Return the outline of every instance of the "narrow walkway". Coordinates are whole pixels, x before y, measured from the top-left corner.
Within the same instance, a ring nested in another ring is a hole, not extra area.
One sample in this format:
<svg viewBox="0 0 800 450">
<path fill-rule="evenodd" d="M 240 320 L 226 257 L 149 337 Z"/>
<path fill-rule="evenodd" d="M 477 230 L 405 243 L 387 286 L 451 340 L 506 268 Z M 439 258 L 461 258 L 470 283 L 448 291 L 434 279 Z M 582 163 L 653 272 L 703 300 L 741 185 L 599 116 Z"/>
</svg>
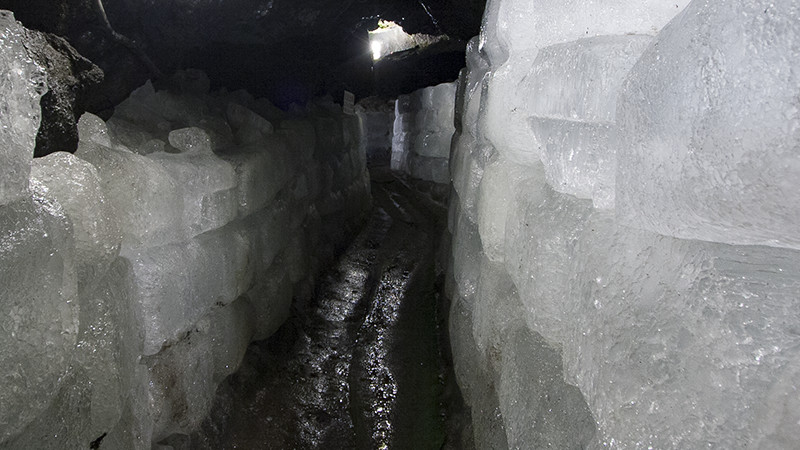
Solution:
<svg viewBox="0 0 800 450">
<path fill-rule="evenodd" d="M 434 269 L 434 260 L 445 212 L 425 202 L 386 171 L 374 171 L 372 188 L 375 206 L 366 227 L 324 277 L 315 299 L 308 305 L 296 310 L 287 323 L 269 340 L 251 345 L 240 372 L 232 376 L 215 410 L 210 424 L 198 435 L 192 436 L 190 448 L 240 449 L 386 449 L 440 449 L 445 441 L 445 409 L 443 394 L 446 362 L 440 350 L 441 325 Z"/>
</svg>

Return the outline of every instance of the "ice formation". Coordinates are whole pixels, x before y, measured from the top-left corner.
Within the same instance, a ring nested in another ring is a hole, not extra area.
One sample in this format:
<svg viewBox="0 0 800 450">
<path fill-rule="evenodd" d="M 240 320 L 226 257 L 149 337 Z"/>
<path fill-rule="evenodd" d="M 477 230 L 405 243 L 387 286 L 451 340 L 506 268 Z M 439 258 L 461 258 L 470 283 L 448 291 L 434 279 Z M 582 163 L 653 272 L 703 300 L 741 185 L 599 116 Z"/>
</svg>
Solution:
<svg viewBox="0 0 800 450">
<path fill-rule="evenodd" d="M 398 98 L 396 103 L 391 162 L 392 170 L 404 172 L 415 178 L 446 184 L 449 180 L 449 161 L 451 141 L 454 131 L 454 108 L 456 83 L 444 83 L 437 86 L 428 87 Z"/>
<path fill-rule="evenodd" d="M 173 433 L 190 433 L 208 415 L 219 382 L 236 370 L 250 341 L 269 337 L 287 318 L 293 297 L 308 294 L 321 264 L 345 238 L 369 204 L 369 186 L 359 117 L 342 114 L 340 107 L 324 99 L 291 116 L 243 93 L 210 93 L 202 73 L 179 73 L 172 82 L 186 84 L 179 94 L 145 85 L 122 103 L 108 123 L 87 113 L 79 122 L 80 144 L 76 154 L 57 153 L 32 161 L 34 126 L 3 131 L 8 153 L 17 159 L 4 166 L 4 181 L 25 172 L 25 184 L 4 192 L 4 204 L 0 208 L 0 337 L 0 448 L 85 448 L 102 441 L 102 448 L 148 449 Z M 18 54 L 3 62 L 13 84 L 7 85 L 10 115 L 32 122 L 39 112 L 29 106 L 38 72 L 10 70 L 26 61 Z M 4 55 L 17 50 L 14 42 L 2 41 Z"/>
<path fill-rule="evenodd" d="M 610 2 L 489 0 L 481 36 L 471 40 L 457 95 L 449 227 L 453 239 L 446 291 L 453 299 L 450 328 L 457 377 L 472 414 L 472 437 L 477 448 L 792 448 L 800 437 L 800 405 L 793 387 L 799 380 L 796 300 L 800 291 L 796 224 L 800 218 L 796 190 L 800 114 L 796 104 L 800 55 L 800 9 L 791 2 L 744 1 L 728 2 Z"/>
<path fill-rule="evenodd" d="M 389 164 L 391 157 L 391 152 L 393 133 L 393 125 L 395 117 L 394 102 L 381 101 L 378 97 L 370 97 L 359 102 L 356 106 L 356 112 L 361 119 L 364 129 L 366 140 L 365 144 L 366 148 L 368 161 L 375 164 Z"/>
<path fill-rule="evenodd" d="M 39 100 L 46 91 L 46 73 L 32 60 L 22 42 L 22 36 L 25 30 L 14 18 L 10 11 L 0 11 L 0 69 L 0 112 L 0 125 L 2 129 L 0 136 L 0 165 L 3 169 L 3 175 L 0 179 L 0 205 L 4 205 L 25 197 L 28 186 L 28 179 L 36 135 L 41 117 Z"/>
<path fill-rule="evenodd" d="M 667 26 L 633 69 L 620 96 L 621 134 L 617 180 L 621 202 L 619 211 L 626 223 L 666 235 L 735 244 L 762 245 L 800 249 L 800 226 L 797 220 L 800 202 L 796 181 L 800 175 L 800 107 L 797 96 L 800 77 L 797 54 L 800 31 L 798 5 L 791 2 L 766 3 L 750 1 L 715 5 L 695 2 L 677 19 Z M 709 38 L 695 39 L 698 34 L 707 34 Z M 735 42 L 726 36 L 737 36 Z"/>
<path fill-rule="evenodd" d="M 30 178 L 31 188 L 43 196 L 54 200 L 63 207 L 72 224 L 75 243 L 75 259 L 78 265 L 79 282 L 88 283 L 97 275 L 103 273 L 119 253 L 122 238 L 119 224 L 102 188 L 97 170 L 93 165 L 71 154 L 63 152 L 57 152 L 44 157 L 33 160 Z"/>
<path fill-rule="evenodd" d="M 48 407 L 63 384 L 63 378 L 75 353 L 78 336 L 78 312 L 77 284 L 72 227 L 62 207 L 36 191 L 33 195 L 0 207 L 0 284 L 2 288 L 2 301 L 0 305 L 0 328 L 3 334 L 3 344 L 0 348 L 0 389 L 3 407 L 0 411 L 0 442 L 6 441 L 25 427 Z"/>
</svg>

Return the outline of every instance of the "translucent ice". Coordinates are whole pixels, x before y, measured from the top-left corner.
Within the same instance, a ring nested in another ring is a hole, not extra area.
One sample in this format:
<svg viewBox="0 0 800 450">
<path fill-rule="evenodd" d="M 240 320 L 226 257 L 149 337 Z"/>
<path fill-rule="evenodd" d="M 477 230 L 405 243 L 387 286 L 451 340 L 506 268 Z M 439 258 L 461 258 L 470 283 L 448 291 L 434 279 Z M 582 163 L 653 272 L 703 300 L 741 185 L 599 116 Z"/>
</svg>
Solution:
<svg viewBox="0 0 800 450">
<path fill-rule="evenodd" d="M 800 9 L 791 2 L 693 2 L 680 13 L 686 3 L 489 1 L 479 48 L 468 52 L 468 69 L 461 77 L 453 152 L 449 229 L 453 234 L 447 290 L 454 300 L 450 324 L 456 375 L 471 411 L 476 447 L 557 448 L 792 448 L 800 433 L 796 384 L 799 379 L 796 297 L 800 289 L 796 193 L 792 183 L 798 176 L 797 64 Z"/>
<path fill-rule="evenodd" d="M 40 98 L 46 91 L 46 75 L 43 69 L 33 62 L 23 44 L 23 34 L 25 30 L 15 19 L 11 11 L 0 11 L 0 112 L 0 171 L 0 206 L 25 197 L 28 185 L 28 177 L 37 133 L 41 117 L 39 103 Z"/>
<path fill-rule="evenodd" d="M 114 121 L 120 120 L 135 124 L 135 128 L 146 132 L 158 139 L 166 141 L 169 132 L 176 129 L 195 127 L 204 129 L 208 134 L 211 141 L 212 148 L 217 149 L 227 147 L 233 143 L 233 135 L 230 125 L 218 112 L 214 110 L 215 106 L 207 97 L 179 94 L 163 90 L 157 92 L 149 81 L 145 85 L 133 92 L 129 98 L 115 108 Z"/>
<path fill-rule="evenodd" d="M 253 287 L 246 295 L 255 309 L 255 318 L 256 322 L 254 339 L 265 339 L 274 333 L 286 320 L 289 316 L 292 299 L 292 285 L 288 275 L 279 266 L 273 266 L 266 272 L 264 277 L 257 280 Z"/>
<path fill-rule="evenodd" d="M 293 212 L 293 208 L 285 201 L 279 201 L 260 211 L 249 216 L 242 222 L 252 237 L 252 247 L 254 263 L 258 265 L 259 270 L 265 270 L 270 267 L 276 255 L 287 245 L 291 238 L 291 228 L 290 224 Z"/>
<path fill-rule="evenodd" d="M 541 335 L 527 328 L 524 318 L 525 310 L 517 292 L 502 265 L 484 262 L 481 267 L 478 292 L 473 303 L 473 335 L 479 349 L 486 353 L 487 367 L 496 370 L 499 381 L 496 388 L 509 448 L 585 448 L 592 442 L 595 432 L 595 423 L 581 392 L 574 386 L 564 383 L 561 353 L 558 347 L 550 344 Z M 504 348 L 500 353 L 496 348 Z"/>
<path fill-rule="evenodd" d="M 221 227 L 236 217 L 237 207 L 235 195 L 236 179 L 234 170 L 230 163 L 219 158 L 212 152 L 210 139 L 204 131 L 198 128 L 188 128 L 170 131 L 169 139 L 172 146 L 181 150 L 180 154 L 161 152 L 151 153 L 146 157 L 156 162 L 172 176 L 183 198 L 183 226 L 189 229 L 191 235 L 196 235 L 206 231 Z"/>
<path fill-rule="evenodd" d="M 122 238 L 119 224 L 110 204 L 105 197 L 97 171 L 91 164 L 68 153 L 58 152 L 34 160 L 31 172 L 31 184 L 34 190 L 58 202 L 64 209 L 72 224 L 75 238 L 75 256 L 79 279 L 84 282 L 95 276 L 100 276 L 119 253 Z"/>
<path fill-rule="evenodd" d="M 37 195 L 33 198 L 24 198 L 0 207 L 0 316 L 0 404 L 0 444 L 17 433 L 47 408 L 57 393 L 74 354 L 78 333 L 77 277 L 74 265 L 74 246 L 71 227 L 63 209 L 58 204 Z"/>
<path fill-rule="evenodd" d="M 364 109 L 364 107 L 358 106 L 357 113 L 361 119 L 365 130 L 364 135 L 366 142 L 367 155 L 370 160 L 381 161 L 391 153 L 391 143 L 393 132 L 394 115 L 393 111 L 388 111 L 381 109 Z"/>
<path fill-rule="evenodd" d="M 529 121 L 531 129 L 535 134 L 541 146 L 541 156 L 548 182 L 556 191 L 573 195 L 580 198 L 593 199 L 595 207 L 609 209 L 614 207 L 614 179 L 616 164 L 617 127 L 613 124 L 533 117 Z"/>
<path fill-rule="evenodd" d="M 84 141 L 90 142 L 109 147 L 111 146 L 111 139 L 109 135 L 108 125 L 99 117 L 89 113 L 85 113 L 79 118 L 78 125 L 79 138 Z"/>
<path fill-rule="evenodd" d="M 213 151 L 210 138 L 207 132 L 201 128 L 193 127 L 176 129 L 169 132 L 168 136 L 168 140 L 171 145 L 182 153 L 193 154 L 211 154 Z"/>
<path fill-rule="evenodd" d="M 76 156 L 89 162 L 97 168 L 102 187 L 122 230 L 124 247 L 139 248 L 184 239 L 187 234 L 183 227 L 183 199 L 174 178 L 158 163 L 144 156 L 136 154 L 124 149 L 106 147 L 90 142 L 80 141 Z"/>
<path fill-rule="evenodd" d="M 538 160 L 537 141 L 527 126 L 530 105 L 535 102 L 536 78 L 529 74 L 538 67 L 536 61 L 543 49 L 556 44 L 609 35 L 653 35 L 686 6 L 688 0 L 669 3 L 656 0 L 639 1 L 633 0 L 616 0 L 601 3 L 572 0 L 561 2 L 514 0 L 491 0 L 487 6 L 481 37 L 481 49 L 489 58 L 494 73 L 486 81 L 482 115 L 482 129 L 487 139 L 510 159 L 521 164 L 533 164 Z M 576 53 L 563 55 L 568 59 L 581 53 L 587 57 L 594 50 L 587 48 L 583 50 L 573 48 Z M 618 36 L 602 39 L 623 41 L 628 38 Z M 549 69 L 556 69 L 557 61 L 541 62 L 545 65 L 554 64 Z M 559 53 L 569 49 L 565 46 L 551 49 Z M 604 87 L 589 81 L 591 87 L 599 88 L 601 93 Z M 576 69 L 570 76 L 579 78 L 581 71 Z M 588 90 L 587 100 L 597 95 Z M 613 61 L 608 69 L 612 69 L 619 64 Z M 564 78 L 564 87 L 573 83 Z M 582 89 L 578 89 L 577 96 L 585 95 Z M 580 79 L 573 86 L 581 88 Z M 585 106 L 589 107 L 594 101 L 588 101 Z M 560 56 L 551 53 L 557 60 Z M 580 108 L 579 104 L 570 108 Z M 618 56 L 620 49 L 615 49 Z"/>
<path fill-rule="evenodd" d="M 137 361 L 142 349 L 142 317 L 134 307 L 130 293 L 132 269 L 130 262 L 123 258 L 117 258 L 111 264 L 105 275 L 95 284 L 90 292 L 81 294 L 80 329 L 78 348 L 78 356 L 85 383 L 90 391 L 90 424 L 88 432 L 90 442 L 105 432 L 109 432 L 119 426 L 123 427 L 123 433 L 132 431 L 119 424 L 126 408 L 130 408 L 132 393 L 136 391 L 134 377 Z"/>
<path fill-rule="evenodd" d="M 0 205 L 0 382 L 0 447 L 47 449 L 105 447 L 125 450 L 146 449 L 172 433 L 191 433 L 208 414 L 219 382 L 236 370 L 251 338 L 267 338 L 287 319 L 294 296 L 307 296 L 322 259 L 330 257 L 369 204 L 369 185 L 360 119 L 344 115 L 329 101 L 308 108 L 317 118 L 291 118 L 244 93 L 209 94 L 204 77 L 194 81 L 183 74 L 180 93 L 157 91 L 148 83 L 119 106 L 109 123 L 87 114 L 79 122 L 80 144 L 75 156 L 59 152 L 35 161 L 22 198 Z M 276 128 L 260 116 L 264 110 Z"/>
<path fill-rule="evenodd" d="M 473 221 L 477 223 L 477 200 L 478 190 L 484 173 L 484 169 L 491 157 L 495 153 L 493 147 L 486 145 L 480 145 L 466 133 L 454 136 L 453 149 L 453 156 L 450 162 L 450 169 L 452 173 L 452 181 L 453 189 L 458 193 L 464 213 Z"/>
<path fill-rule="evenodd" d="M 191 331 L 183 338 L 156 355 L 143 358 L 142 363 L 147 366 L 147 375 L 148 396 L 151 407 L 144 412 L 151 423 L 153 434 L 152 438 L 155 443 L 175 433 L 187 434 L 198 427 L 210 409 L 216 387 L 213 378 L 214 364 L 211 343 L 207 336 L 211 325 L 210 318 L 204 318 L 193 326 Z"/>
<path fill-rule="evenodd" d="M 415 128 L 418 130 L 426 130 L 433 131 L 448 130 L 452 131 L 452 127 L 454 122 L 454 110 L 452 106 L 455 98 L 456 90 L 456 83 L 443 83 L 438 85 L 422 89 L 411 94 L 413 107 L 416 109 L 414 119 Z"/>
<path fill-rule="evenodd" d="M 211 342 L 213 359 L 213 381 L 218 384 L 237 370 L 243 358 L 248 345 L 254 336 L 255 326 L 255 318 L 253 305 L 242 296 L 232 303 L 221 308 L 214 309 L 210 315 L 211 326 L 208 338 Z"/>
<path fill-rule="evenodd" d="M 775 430 L 762 419 L 768 410 L 773 424 L 788 421 L 795 412 L 764 403 L 769 392 L 783 391 L 794 375 L 789 362 L 796 358 L 797 335 L 792 331 L 799 318 L 791 305 L 800 283 L 793 269 L 799 262 L 797 251 L 764 247 L 738 247 L 706 242 L 675 239 L 613 225 L 613 214 L 595 212 L 584 225 L 580 243 L 576 248 L 578 277 L 572 284 L 566 303 L 560 306 L 575 324 L 571 336 L 565 339 L 564 360 L 569 379 L 574 377 L 590 405 L 607 442 L 612 439 L 624 446 L 690 447 L 699 442 L 716 442 L 722 447 L 736 447 L 742 442 L 756 443 L 765 435 L 764 426 L 774 430 L 773 439 L 792 439 L 800 433 L 797 424 Z"/>
<path fill-rule="evenodd" d="M 462 132 L 468 134 L 474 138 L 478 136 L 478 120 L 484 83 L 486 78 L 490 75 L 488 62 L 484 54 L 480 50 L 480 39 L 476 37 L 469 41 L 467 48 L 466 61 L 467 67 L 461 72 L 458 84 L 456 106 L 454 114 L 456 133 Z"/>
<path fill-rule="evenodd" d="M 453 130 L 451 129 L 446 131 L 426 132 L 419 133 L 414 137 L 413 144 L 413 152 L 420 156 L 434 158 L 449 158 L 451 141 L 452 140 Z"/>
<path fill-rule="evenodd" d="M 658 0 L 614 0 L 602 2 L 587 2 L 580 0 L 569 0 L 558 2 L 543 0 L 488 0 L 482 28 L 482 46 L 492 59 L 492 65 L 496 67 L 504 61 L 503 56 L 513 58 L 521 52 L 531 50 L 535 51 L 554 44 L 598 36 L 631 34 L 652 35 L 656 33 L 688 4 L 689 0 L 666 2 Z"/>
<path fill-rule="evenodd" d="M 283 136 L 277 134 L 265 139 L 261 145 L 243 147 L 234 152 L 225 154 L 221 157 L 232 166 L 236 179 L 236 192 L 239 216 L 243 217 L 259 211 L 272 202 L 278 192 L 286 185 L 293 173 L 287 142 Z"/>
<path fill-rule="evenodd" d="M 441 184 L 447 184 L 450 180 L 448 159 L 445 157 L 428 157 L 415 154 L 411 154 L 407 160 L 408 172 L 412 177 Z M 450 136 L 446 139 L 449 143 Z"/>
<path fill-rule="evenodd" d="M 599 36 L 554 45 L 541 49 L 538 53 L 527 79 L 518 86 L 526 93 L 525 98 L 530 101 L 526 106 L 531 115 L 547 118 L 554 118 L 595 122 L 615 122 L 617 97 L 627 74 L 653 39 L 651 36 L 635 35 L 623 35 L 621 36 Z"/>
<path fill-rule="evenodd" d="M 215 396 L 217 384 L 237 369 L 252 337 L 254 320 L 252 306 L 243 298 L 225 306 L 216 308 L 200 319 L 182 339 L 158 354 L 144 358 L 143 362 L 148 368 L 148 394 L 153 406 L 151 410 L 154 430 L 154 440 L 160 440 L 174 433 L 187 434 L 197 429 L 210 410 Z"/>
<path fill-rule="evenodd" d="M 316 138 L 316 133 L 313 125 L 310 121 L 302 119 L 287 119 L 280 122 L 280 132 L 287 140 L 290 152 L 296 155 L 298 160 L 310 160 L 314 154 Z"/>
<path fill-rule="evenodd" d="M 128 313 L 129 302 L 127 277 L 131 266 L 122 258 L 118 258 L 89 292 L 84 291 L 80 296 L 78 340 L 69 369 L 63 374 L 60 388 L 47 409 L 25 428 L 16 430 L 19 434 L 6 443 L 5 448 L 33 448 L 45 450 L 55 450 L 65 448 L 89 448 L 91 443 L 102 436 L 102 444 L 111 448 L 126 450 L 149 448 L 149 437 L 130 422 L 131 409 L 136 408 L 138 413 L 143 405 L 135 405 L 133 399 L 138 396 L 134 381 L 141 342 L 136 331 L 141 322 Z"/>
<path fill-rule="evenodd" d="M 173 342 L 214 305 L 230 303 L 247 290 L 252 282 L 255 261 L 251 255 L 251 234 L 239 224 L 232 224 L 226 227 L 203 234 L 186 242 L 155 247 L 138 252 L 132 256 L 134 279 L 134 299 L 144 318 L 145 354 L 156 354 L 165 343 Z"/>
<path fill-rule="evenodd" d="M 226 118 L 233 129 L 240 144 L 245 144 L 259 141 L 265 136 L 273 133 L 274 130 L 272 124 L 267 120 L 244 106 L 232 102 L 227 105 Z"/>
<path fill-rule="evenodd" d="M 342 124 L 337 118 L 337 116 L 326 114 L 312 117 L 312 122 L 314 126 L 316 137 L 316 149 L 324 148 L 329 149 L 340 149 L 344 148 L 344 134 Z"/>
<path fill-rule="evenodd" d="M 450 308 L 449 329 L 452 340 L 459 343 L 453 346 L 454 369 L 459 386 L 466 403 L 471 409 L 471 426 L 472 436 L 467 436 L 466 440 L 477 448 L 506 449 L 508 445 L 501 411 L 499 405 L 495 384 L 487 381 L 495 377 L 486 352 L 478 348 L 473 332 L 474 321 L 472 297 L 456 299 Z M 463 447 L 470 448 L 469 444 Z"/>
<path fill-rule="evenodd" d="M 456 89 L 456 83 L 445 83 L 416 91 L 409 95 L 399 97 L 396 103 L 392 142 L 391 166 L 393 170 L 405 172 L 416 178 L 442 183 L 449 181 L 448 159 L 450 154 L 452 137 L 455 131 L 454 118 L 454 108 Z"/>
<path fill-rule="evenodd" d="M 573 419 L 581 409 L 582 395 L 599 427 L 598 441 L 626 448 L 641 446 L 685 448 L 709 440 L 730 448 L 738 442 L 761 442 L 764 427 L 772 431 L 768 442 L 780 442 L 798 433 L 791 408 L 760 406 L 770 391 L 781 399 L 797 373 L 791 364 L 798 338 L 791 330 L 798 319 L 790 307 L 800 281 L 790 268 L 798 264 L 799 253 L 793 250 L 735 246 L 677 239 L 616 225 L 613 212 L 593 209 L 590 202 L 555 192 L 540 178 L 515 185 L 506 224 L 505 268 L 522 301 L 525 328 L 506 338 L 495 324 L 512 318 L 497 303 L 501 295 L 496 287 L 486 292 L 485 282 L 503 275 L 487 272 L 489 264 L 481 263 L 473 309 L 477 344 L 484 349 L 501 348 L 500 403 L 509 442 L 524 446 L 540 438 L 528 415 L 556 397 Z M 580 388 L 581 395 L 553 394 L 564 386 L 557 383 L 542 391 L 524 381 L 527 375 L 545 370 L 551 364 L 554 372 L 540 376 L 545 384 L 563 377 Z M 471 266 L 466 256 L 455 252 L 457 282 L 459 266 Z M 457 234 L 464 233 L 468 240 L 473 232 L 457 225 L 455 245 L 464 246 Z M 559 358 L 552 358 L 553 349 L 563 350 L 563 369 L 558 369 Z M 561 431 L 544 427 L 539 430 L 555 439 Z M 770 425 L 758 411 L 770 411 Z M 495 281 L 493 286 L 508 286 L 510 282 Z M 575 421 L 560 426 L 572 431 Z M 542 423 L 557 424 L 557 417 Z M 563 402 L 572 397 L 573 407 Z"/>
<path fill-rule="evenodd" d="M 668 235 L 721 242 L 800 248 L 800 201 L 796 181 L 800 175 L 800 111 L 796 99 L 800 76 L 798 68 L 798 46 L 800 42 L 800 24 L 797 5 L 792 2 L 753 1 L 720 4 L 695 2 L 665 28 L 631 73 L 620 99 L 619 116 L 621 139 L 617 177 L 620 214 L 629 224 Z"/>
<path fill-rule="evenodd" d="M 459 295 L 464 296 L 474 295 L 477 289 L 477 283 L 480 270 L 480 266 L 482 258 L 481 253 L 482 246 L 480 236 L 477 225 L 464 215 L 457 213 L 455 219 L 452 247 L 453 247 L 453 274 L 456 285 L 456 291 Z"/>
<path fill-rule="evenodd" d="M 480 186 L 477 198 L 477 217 L 483 250 L 487 258 L 493 261 L 502 261 L 505 255 L 506 221 L 509 213 L 508 209 L 512 206 L 516 188 L 523 180 L 531 178 L 543 179 L 543 172 L 540 166 L 532 169 L 516 165 L 503 159 L 498 159 L 487 166 L 480 181 Z"/>
<path fill-rule="evenodd" d="M 564 330 L 569 330 L 568 322 L 570 318 L 564 315 L 566 299 L 565 287 L 569 286 L 575 272 L 573 262 L 574 249 L 583 229 L 583 225 L 593 210 L 591 202 L 555 192 L 540 176 L 522 179 L 520 183 L 513 187 L 514 196 L 508 207 L 505 246 L 504 250 L 506 270 L 518 289 L 522 300 L 529 312 L 528 321 L 532 329 L 554 342 L 562 342 Z"/>
</svg>

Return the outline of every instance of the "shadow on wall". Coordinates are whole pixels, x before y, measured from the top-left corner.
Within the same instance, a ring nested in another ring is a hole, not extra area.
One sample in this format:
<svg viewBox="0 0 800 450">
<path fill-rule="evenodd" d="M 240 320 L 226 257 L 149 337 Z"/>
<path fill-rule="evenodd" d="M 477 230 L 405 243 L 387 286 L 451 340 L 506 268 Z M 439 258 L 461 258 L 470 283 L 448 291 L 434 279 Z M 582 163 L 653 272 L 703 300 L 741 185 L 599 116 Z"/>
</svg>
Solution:
<svg viewBox="0 0 800 450">
<path fill-rule="evenodd" d="M 404 95 L 426 87 L 457 80 L 461 69 L 464 68 L 466 43 L 462 41 L 444 40 L 423 48 L 416 48 L 388 55 L 375 62 L 374 67 L 375 92 L 379 95 L 386 98 L 393 98 L 399 95 Z"/>
</svg>

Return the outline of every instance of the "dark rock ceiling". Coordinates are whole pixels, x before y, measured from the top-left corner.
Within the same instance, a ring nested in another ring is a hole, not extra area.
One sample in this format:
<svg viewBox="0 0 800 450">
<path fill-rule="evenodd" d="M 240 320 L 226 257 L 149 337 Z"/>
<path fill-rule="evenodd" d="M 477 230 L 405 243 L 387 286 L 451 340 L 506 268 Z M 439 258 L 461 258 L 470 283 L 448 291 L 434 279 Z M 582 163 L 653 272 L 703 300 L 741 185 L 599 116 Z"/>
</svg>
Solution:
<svg viewBox="0 0 800 450">
<path fill-rule="evenodd" d="M 11 9 L 24 26 L 65 37 L 79 52 L 103 69 L 106 79 L 87 102 L 88 111 L 101 112 L 112 107 L 146 79 L 155 76 L 140 56 L 145 53 L 159 71 L 168 74 L 177 69 L 193 67 L 207 71 L 215 85 L 232 89 L 245 88 L 255 95 L 268 97 L 280 106 L 325 93 L 336 94 L 347 88 L 362 97 L 376 92 L 366 31 L 375 28 L 379 18 L 396 21 L 411 33 L 446 34 L 455 39 L 465 40 L 478 33 L 485 0 L 102 0 L 108 19 L 114 30 L 136 42 L 133 49 L 114 37 L 102 19 L 98 0 L 0 0 L 0 9 Z M 383 86 L 379 91 L 385 95 L 396 95 L 402 89 Z M 427 72 L 405 63 L 403 70 Z M 419 58 L 421 64 L 431 64 L 430 57 Z M 447 80 L 431 79 L 428 85 Z"/>
</svg>

